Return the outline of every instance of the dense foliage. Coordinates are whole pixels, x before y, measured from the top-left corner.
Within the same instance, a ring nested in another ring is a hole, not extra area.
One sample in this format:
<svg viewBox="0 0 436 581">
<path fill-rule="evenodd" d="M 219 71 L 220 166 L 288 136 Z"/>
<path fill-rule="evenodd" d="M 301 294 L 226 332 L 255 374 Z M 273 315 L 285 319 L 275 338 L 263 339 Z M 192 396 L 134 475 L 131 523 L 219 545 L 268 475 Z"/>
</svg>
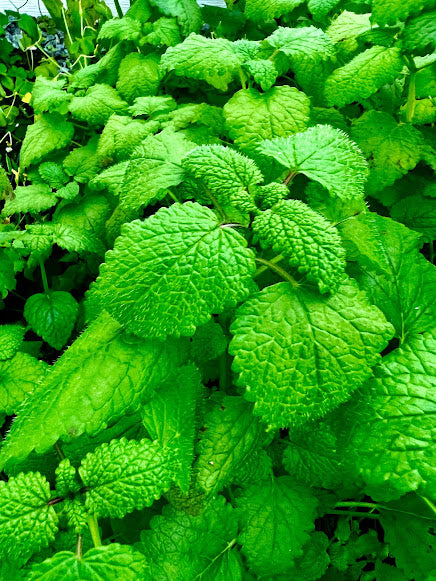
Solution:
<svg viewBox="0 0 436 581">
<path fill-rule="evenodd" d="M 103 19 L 88 35 L 99 44 L 91 65 L 79 62 L 74 73 L 62 69 L 52 80 L 42 71 L 32 87 L 33 122 L 26 130 L 14 176 L 0 169 L 2 203 L 0 233 L 0 286 L 3 323 L 0 327 L 0 406 L 6 436 L 0 454 L 4 477 L 0 484 L 0 578 L 11 580 L 237 580 L 434 581 L 436 577 L 435 363 L 436 359 L 433 242 L 436 229 L 435 170 L 436 24 L 434 0 L 308 0 L 228 0 L 228 9 L 199 8 L 194 0 L 137 0 L 123 18 Z M 83 42 L 87 26 L 71 17 Z M 69 49 L 79 51 L 85 46 L 70 39 Z"/>
</svg>

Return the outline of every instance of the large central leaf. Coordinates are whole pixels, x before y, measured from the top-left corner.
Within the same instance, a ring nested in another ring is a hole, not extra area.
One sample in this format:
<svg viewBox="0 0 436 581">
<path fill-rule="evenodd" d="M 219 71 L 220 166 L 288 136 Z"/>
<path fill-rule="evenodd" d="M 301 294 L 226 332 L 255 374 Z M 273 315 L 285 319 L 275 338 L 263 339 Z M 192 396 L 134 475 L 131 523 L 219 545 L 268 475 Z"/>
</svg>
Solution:
<svg viewBox="0 0 436 581">
<path fill-rule="evenodd" d="M 246 388 L 246 398 L 255 402 L 254 413 L 262 416 L 271 426 L 280 428 L 300 425 L 308 420 L 320 417 L 350 397 L 351 393 L 371 374 L 371 368 L 379 359 L 378 353 L 384 348 L 392 334 L 392 328 L 377 308 L 370 305 L 355 283 L 351 280 L 343 283 L 336 294 L 327 299 L 320 299 L 317 293 L 308 289 L 294 289 L 290 283 L 281 283 L 268 287 L 241 306 L 231 329 L 234 337 L 230 345 L 230 352 L 235 356 L 234 370 L 240 373 L 238 384 Z"/>
</svg>

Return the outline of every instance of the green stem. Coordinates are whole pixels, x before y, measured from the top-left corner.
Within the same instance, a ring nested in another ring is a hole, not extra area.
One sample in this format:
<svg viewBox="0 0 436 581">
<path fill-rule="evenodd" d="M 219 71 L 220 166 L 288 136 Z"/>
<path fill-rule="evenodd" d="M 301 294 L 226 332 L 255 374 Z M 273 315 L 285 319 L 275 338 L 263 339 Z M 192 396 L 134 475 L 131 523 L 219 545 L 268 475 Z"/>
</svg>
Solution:
<svg viewBox="0 0 436 581">
<path fill-rule="evenodd" d="M 119 0 L 114 0 L 114 2 L 118 16 L 119 18 L 123 18 L 123 16 L 124 16 L 120 5 Z"/>
<path fill-rule="evenodd" d="M 349 507 L 351 508 L 355 507 L 360 508 L 370 508 L 374 510 L 394 512 L 407 515 L 426 520 L 434 520 L 433 518 L 407 511 L 383 505 L 376 503 L 349 501 L 340 502 L 335 505 L 335 508 L 345 508 Z"/>
<path fill-rule="evenodd" d="M 286 177 L 283 182 L 284 185 L 289 185 L 293 180 L 297 174 L 298 172 L 294 170 L 291 170 Z"/>
<path fill-rule="evenodd" d="M 412 73 L 409 78 L 408 93 L 406 107 L 406 122 L 410 123 L 413 119 L 415 110 L 416 102 L 416 74 Z"/>
<path fill-rule="evenodd" d="M 98 522 L 96 517 L 94 513 L 89 513 L 88 518 L 88 525 L 91 535 L 94 546 L 96 548 L 102 545 L 101 539 L 98 526 Z"/>
<path fill-rule="evenodd" d="M 226 552 L 231 549 L 236 542 L 237 538 L 233 539 L 232 539 L 220 553 L 214 557 L 204 570 L 197 575 L 195 579 L 201 579 L 208 569 L 212 566 L 215 561 L 219 558 Z"/>
<path fill-rule="evenodd" d="M 256 270 L 255 275 L 254 273 L 254 278 L 258 277 L 270 268 L 269 264 L 268 266 L 263 266 Z M 269 263 L 274 265 L 284 259 L 284 255 L 280 254 L 275 257 L 269 260 Z"/>
<path fill-rule="evenodd" d="M 229 222 L 229 220 L 223 209 L 221 207 L 218 202 L 214 196 L 208 188 L 206 188 L 206 191 L 216 209 L 219 213 L 225 222 Z"/>
<path fill-rule="evenodd" d="M 65 459 L 65 455 L 58 442 L 57 441 L 54 445 L 54 447 L 60 459 L 61 460 Z"/>
<path fill-rule="evenodd" d="M 80 559 L 82 558 L 83 542 L 83 538 L 81 534 L 79 534 L 77 538 L 76 552 L 76 556 L 79 560 Z"/>
<path fill-rule="evenodd" d="M 436 516 L 436 506 L 429 498 L 419 495 L 420 497 L 427 505 L 432 511 Z"/>
<path fill-rule="evenodd" d="M 329 514 L 344 516 L 348 517 L 369 518 L 374 519 L 376 520 L 380 518 L 380 515 L 366 512 L 349 511 L 335 510 L 329 510 L 328 513 Z"/>
<path fill-rule="evenodd" d="M 42 260 L 39 261 L 42 281 L 43 287 L 45 293 L 48 294 L 50 291 L 47 278 L 46 272 L 44 264 Z"/>
</svg>

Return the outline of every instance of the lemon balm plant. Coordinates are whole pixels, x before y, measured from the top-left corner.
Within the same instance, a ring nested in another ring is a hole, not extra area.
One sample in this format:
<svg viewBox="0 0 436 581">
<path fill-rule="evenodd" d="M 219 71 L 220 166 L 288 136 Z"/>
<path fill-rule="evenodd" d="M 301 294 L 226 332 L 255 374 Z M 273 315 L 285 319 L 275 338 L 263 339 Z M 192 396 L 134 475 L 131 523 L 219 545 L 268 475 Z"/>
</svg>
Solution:
<svg viewBox="0 0 436 581">
<path fill-rule="evenodd" d="M 289 0 L 228 2 L 228 9 L 199 8 L 194 1 L 138 0 L 123 17 L 106 21 L 98 32 L 100 59 L 65 80 L 37 77 L 31 99 L 36 121 L 28 128 L 20 153 L 19 184 L 2 206 L 0 281 L 6 322 L 0 328 L 0 401 L 6 435 L 0 454 L 4 478 L 0 485 L 0 532 L 3 579 L 301 580 L 332 579 L 427 581 L 434 579 L 435 475 L 435 319 L 433 245 L 435 228 L 434 183 L 435 12 L 433 2 L 350 2 Z"/>
</svg>

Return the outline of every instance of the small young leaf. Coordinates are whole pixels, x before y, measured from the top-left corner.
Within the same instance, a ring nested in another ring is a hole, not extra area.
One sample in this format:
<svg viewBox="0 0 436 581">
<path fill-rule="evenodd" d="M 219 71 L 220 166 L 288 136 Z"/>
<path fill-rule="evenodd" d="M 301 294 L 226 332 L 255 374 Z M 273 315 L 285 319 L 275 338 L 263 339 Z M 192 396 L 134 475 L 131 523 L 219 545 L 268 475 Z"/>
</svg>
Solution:
<svg viewBox="0 0 436 581">
<path fill-rule="evenodd" d="M 51 291 L 47 293 L 41 293 L 35 294 L 28 298 L 24 307 L 24 316 L 34 332 L 41 337 L 51 346 L 58 350 L 65 346 L 72 332 L 78 313 L 79 304 L 70 293 L 62 291 Z"/>
<path fill-rule="evenodd" d="M 51 497 L 50 486 L 46 479 L 39 474 L 30 472 L 26 474 L 22 473 L 14 478 L 10 478 L 8 482 L 0 481 L 0 495 L 2 499 L 0 510 L 0 532 L 1 550 L 3 557 L 7 555 L 11 559 L 25 562 L 33 553 L 46 546 L 53 540 L 58 529 L 57 524 L 57 517 L 53 508 L 47 504 Z"/>
<path fill-rule="evenodd" d="M 212 314 L 217 314 L 243 300 L 249 292 L 252 275 L 255 269 L 254 256 L 241 235 L 231 228 L 221 226 L 213 211 L 196 203 L 188 202 L 184 204 L 174 204 L 169 208 L 162 208 L 154 215 L 143 222 L 136 221 L 124 226 L 122 234 L 117 240 L 113 251 L 107 252 L 105 264 L 101 266 L 100 275 L 93 289 L 97 299 L 130 331 L 142 337 L 165 337 L 169 335 L 192 335 L 196 327 L 207 322 Z"/>
<path fill-rule="evenodd" d="M 120 518 L 136 509 L 140 509 L 149 506 L 165 492 L 169 489 L 173 475 L 172 466 L 159 444 L 146 439 L 139 441 L 122 438 L 118 440 L 113 440 L 108 444 L 102 444 L 93 452 L 88 454 L 81 464 L 79 472 L 83 482 L 88 489 L 86 496 L 86 507 L 97 516 L 108 516 Z"/>
<path fill-rule="evenodd" d="M 38 171 L 43 181 L 45 182 L 52 188 L 58 189 L 65 185 L 68 180 L 68 178 L 65 174 L 61 166 L 56 163 L 52 162 L 44 162 L 38 167 Z"/>
<path fill-rule="evenodd" d="M 259 238 L 263 247 L 272 248 L 275 253 L 282 254 L 291 266 L 297 267 L 300 272 L 307 273 L 307 278 L 316 282 L 321 292 L 334 292 L 341 282 L 345 269 L 345 252 L 341 244 L 340 236 L 322 216 L 298 200 L 285 200 L 273 206 L 272 210 L 267 210 L 256 217 L 252 225 L 254 231 Z"/>
</svg>

